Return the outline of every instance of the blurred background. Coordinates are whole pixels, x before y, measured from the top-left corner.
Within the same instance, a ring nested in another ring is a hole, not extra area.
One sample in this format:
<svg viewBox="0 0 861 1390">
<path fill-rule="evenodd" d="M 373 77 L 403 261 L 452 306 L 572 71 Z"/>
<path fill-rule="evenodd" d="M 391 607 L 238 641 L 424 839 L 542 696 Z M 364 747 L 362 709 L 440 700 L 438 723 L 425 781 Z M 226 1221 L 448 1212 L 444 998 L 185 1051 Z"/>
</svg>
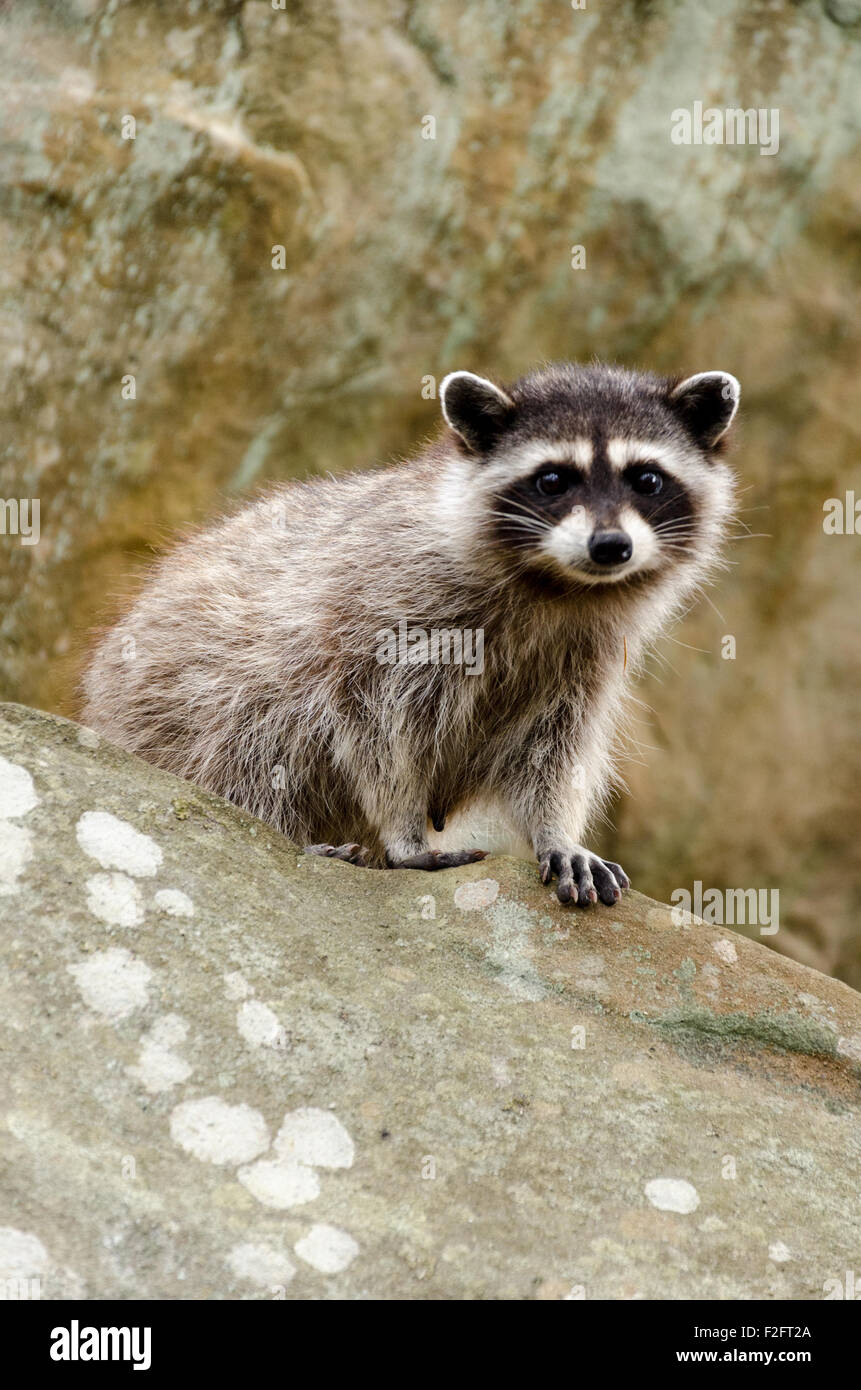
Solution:
<svg viewBox="0 0 861 1390">
<path fill-rule="evenodd" d="M 861 0 L 589 0 L 584 9 L 560 0 L 149 0 L 0 0 L 0 413 L 0 495 L 40 499 L 40 543 L 0 534 L 0 697 L 73 716 L 91 627 L 111 618 L 151 557 L 170 537 L 273 479 L 368 466 L 406 453 L 437 425 L 434 383 L 455 367 L 511 379 L 546 358 L 600 358 L 672 373 L 727 368 L 743 381 L 743 407 L 732 461 L 742 479 L 741 522 L 728 573 L 660 648 L 641 690 L 643 745 L 601 846 L 623 862 L 640 890 L 665 900 L 676 887 L 779 888 L 781 931 L 766 944 L 861 987 L 859 909 L 859 575 L 861 534 L 824 532 L 825 502 L 861 491 L 858 454 Z M 699 101 L 706 107 L 778 108 L 780 149 L 672 144 L 671 112 Z M 721 657 L 725 636 L 735 637 L 735 660 Z"/>
</svg>

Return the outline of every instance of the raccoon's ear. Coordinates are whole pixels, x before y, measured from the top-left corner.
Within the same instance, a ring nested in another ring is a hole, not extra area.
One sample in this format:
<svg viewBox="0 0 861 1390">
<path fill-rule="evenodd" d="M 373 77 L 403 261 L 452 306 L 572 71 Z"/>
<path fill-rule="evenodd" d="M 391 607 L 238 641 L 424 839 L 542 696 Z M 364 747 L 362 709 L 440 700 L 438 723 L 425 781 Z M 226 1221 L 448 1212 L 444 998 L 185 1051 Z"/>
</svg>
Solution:
<svg viewBox="0 0 861 1390">
<path fill-rule="evenodd" d="M 481 452 L 494 444 L 515 412 L 514 402 L 498 387 L 488 380 L 467 371 L 457 371 L 446 375 L 440 386 L 441 407 L 445 420 L 471 450 Z"/>
<path fill-rule="evenodd" d="M 719 370 L 695 374 L 681 382 L 671 393 L 669 401 L 697 441 L 707 448 L 713 448 L 727 432 L 737 411 L 740 398 L 740 384 L 733 375 Z"/>
</svg>

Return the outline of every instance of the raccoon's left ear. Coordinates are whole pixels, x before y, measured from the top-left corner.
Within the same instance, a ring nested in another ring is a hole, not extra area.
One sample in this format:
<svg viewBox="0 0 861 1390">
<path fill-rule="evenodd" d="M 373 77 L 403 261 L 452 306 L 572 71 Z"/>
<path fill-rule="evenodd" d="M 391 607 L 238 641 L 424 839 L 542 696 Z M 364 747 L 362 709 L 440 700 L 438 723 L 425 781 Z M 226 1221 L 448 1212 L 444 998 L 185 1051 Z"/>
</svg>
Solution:
<svg viewBox="0 0 861 1390">
<path fill-rule="evenodd" d="M 727 432 L 737 411 L 740 398 L 740 383 L 732 374 L 720 371 L 710 371 L 689 377 L 676 386 L 669 396 L 670 402 L 699 443 L 708 448 L 714 447 Z"/>
<path fill-rule="evenodd" d="M 515 405 L 505 392 L 488 380 L 467 371 L 456 371 L 445 376 L 440 386 L 441 407 L 445 420 L 472 451 L 481 452 L 489 448 L 495 443 L 514 413 Z"/>
</svg>

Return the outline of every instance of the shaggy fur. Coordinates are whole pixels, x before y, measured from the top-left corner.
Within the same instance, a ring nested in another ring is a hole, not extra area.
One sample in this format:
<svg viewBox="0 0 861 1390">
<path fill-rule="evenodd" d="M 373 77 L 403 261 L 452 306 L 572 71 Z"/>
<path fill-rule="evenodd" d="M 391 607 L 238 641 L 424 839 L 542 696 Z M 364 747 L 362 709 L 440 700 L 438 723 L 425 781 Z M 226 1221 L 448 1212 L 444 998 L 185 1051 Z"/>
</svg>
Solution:
<svg viewBox="0 0 861 1390">
<path fill-rule="evenodd" d="M 688 602 L 714 565 L 732 505 L 732 476 L 718 453 L 738 399 L 737 383 L 726 374 L 708 374 L 680 383 L 613 368 L 560 365 L 537 371 L 504 390 L 467 373 L 451 374 L 441 392 L 448 427 L 414 460 L 380 471 L 285 484 L 183 543 L 161 560 L 129 613 L 103 638 L 86 673 L 84 721 L 117 744 L 242 806 L 299 843 L 361 863 L 437 867 L 481 856 L 475 852 L 434 853 L 429 818 L 438 828 L 466 808 L 492 803 L 536 855 L 562 900 L 613 902 L 627 882 L 622 870 L 589 854 L 581 840 L 614 784 L 613 741 L 624 687 L 649 643 Z M 479 676 L 453 664 L 385 664 L 378 660 L 379 634 L 405 619 L 414 627 L 484 630 L 484 671 Z M 628 517 L 636 551 L 629 567 L 606 575 L 580 559 L 586 533 L 618 527 Z M 662 519 L 661 499 L 633 495 L 625 468 L 656 461 L 673 505 Z M 535 490 L 535 474 L 553 467 L 570 470 L 570 492 L 546 499 Z"/>
</svg>

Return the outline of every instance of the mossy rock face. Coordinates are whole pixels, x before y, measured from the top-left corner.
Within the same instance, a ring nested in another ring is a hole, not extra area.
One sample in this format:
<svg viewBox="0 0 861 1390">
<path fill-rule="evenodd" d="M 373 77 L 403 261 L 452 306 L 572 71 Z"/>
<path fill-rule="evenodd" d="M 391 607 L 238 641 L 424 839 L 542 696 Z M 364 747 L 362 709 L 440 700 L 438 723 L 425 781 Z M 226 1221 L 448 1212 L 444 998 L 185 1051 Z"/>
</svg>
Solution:
<svg viewBox="0 0 861 1390">
<path fill-rule="evenodd" d="M 820 1299 L 857 1264 L 861 1086 L 861 998 L 849 988 L 730 932 L 675 920 L 668 908 L 632 892 L 616 908 L 564 909 L 539 882 L 535 866 L 505 858 L 435 875 L 370 871 L 305 856 L 269 829 L 223 802 L 108 745 L 80 726 L 15 705 L 0 715 L 0 849 L 2 1074 L 0 1278 L 40 1279 L 42 1297 L 247 1298 L 593 1298 Z"/>
<path fill-rule="evenodd" d="M 437 401 L 422 397 L 422 384 L 460 366 L 511 377 L 550 357 L 603 358 L 675 373 L 726 367 L 744 383 L 738 449 L 744 524 L 763 538 L 739 541 L 718 591 L 661 650 L 643 696 L 655 713 L 640 736 L 656 752 L 626 773 L 632 794 L 618 809 L 619 842 L 606 846 L 654 897 L 699 879 L 706 884 L 781 888 L 779 949 L 861 987 L 857 905 L 860 724 L 851 712 L 860 681 L 857 537 L 823 535 L 823 501 L 857 487 L 857 380 L 856 133 L 861 122 L 861 32 L 851 0 L 621 0 L 574 10 L 563 1 L 363 0 L 361 6 L 299 4 L 70 0 L 70 4 L 2 6 L 0 268 L 0 415 L 0 496 L 41 499 L 41 542 L 32 548 L 0 536 L 0 696 L 75 716 L 77 683 L 92 626 L 109 620 L 155 548 L 271 479 L 366 466 L 406 452 L 437 424 Z M 671 113 L 694 103 L 780 111 L 780 149 L 672 144 Z M 572 246 L 584 246 L 586 268 L 572 269 Z M 720 659 L 727 635 L 737 644 L 734 660 Z"/>
</svg>

